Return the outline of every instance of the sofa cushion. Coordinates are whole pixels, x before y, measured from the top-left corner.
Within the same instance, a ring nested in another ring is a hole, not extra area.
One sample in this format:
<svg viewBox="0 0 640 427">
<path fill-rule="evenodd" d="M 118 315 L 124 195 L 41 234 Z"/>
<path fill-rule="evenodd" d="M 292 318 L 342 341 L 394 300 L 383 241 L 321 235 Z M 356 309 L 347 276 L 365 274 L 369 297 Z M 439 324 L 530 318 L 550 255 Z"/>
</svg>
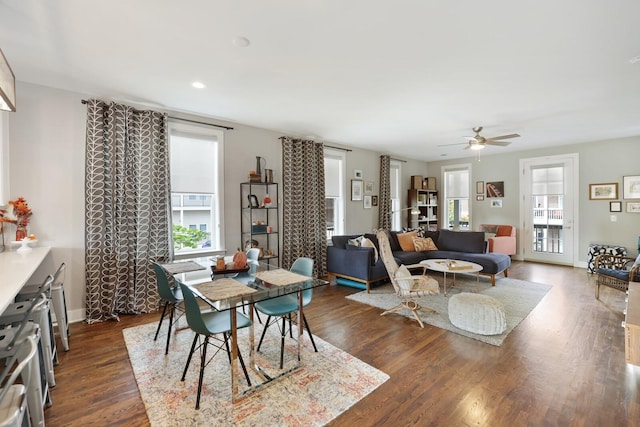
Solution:
<svg viewBox="0 0 640 427">
<path fill-rule="evenodd" d="M 438 240 L 436 244 L 439 250 L 448 251 L 452 251 L 468 253 L 484 253 L 485 249 L 484 232 L 464 231 L 452 231 L 445 229 L 441 229 L 439 235 Z"/>
<path fill-rule="evenodd" d="M 402 250 L 407 252 L 411 251 L 415 251 L 414 243 L 412 239 L 418 236 L 417 230 L 412 232 L 402 233 L 397 234 L 397 238 L 400 246 Z"/>
<path fill-rule="evenodd" d="M 377 258 L 375 256 L 374 252 L 375 248 L 367 247 L 363 247 L 351 245 L 347 245 L 346 248 L 347 251 L 359 251 L 372 252 L 372 256 L 370 257 L 371 261 L 370 264 L 373 265 L 377 262 Z"/>
<path fill-rule="evenodd" d="M 389 239 L 390 248 L 393 252 L 397 251 L 401 251 L 402 249 L 399 244 L 397 237 L 398 232 L 396 231 L 385 231 Z"/>
<path fill-rule="evenodd" d="M 438 249 L 433 240 L 430 238 L 415 237 L 413 240 L 415 251 L 425 251 L 438 250 Z"/>
<path fill-rule="evenodd" d="M 333 246 L 338 248 L 345 249 L 348 244 L 349 240 L 357 238 L 362 235 L 354 234 L 356 235 L 336 235 L 332 236 L 332 244 Z"/>
<path fill-rule="evenodd" d="M 374 253 L 374 261 L 377 262 L 379 257 L 377 248 L 371 240 L 365 237 L 361 242 L 361 247 L 366 248 L 372 248 Z"/>
</svg>

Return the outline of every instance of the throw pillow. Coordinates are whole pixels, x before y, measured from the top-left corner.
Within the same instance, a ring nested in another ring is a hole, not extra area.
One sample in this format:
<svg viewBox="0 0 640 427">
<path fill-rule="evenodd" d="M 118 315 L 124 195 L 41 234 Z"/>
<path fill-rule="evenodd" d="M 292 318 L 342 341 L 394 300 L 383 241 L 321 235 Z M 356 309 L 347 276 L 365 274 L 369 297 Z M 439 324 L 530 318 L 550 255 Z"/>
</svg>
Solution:
<svg viewBox="0 0 640 427">
<path fill-rule="evenodd" d="M 418 237 L 416 231 L 412 231 L 414 232 L 402 233 L 397 234 L 398 241 L 403 252 L 404 251 L 415 251 L 415 247 L 413 242 L 413 238 Z"/>
<path fill-rule="evenodd" d="M 413 239 L 415 250 L 416 251 L 427 251 L 438 250 L 437 246 L 435 244 L 431 238 L 423 238 L 417 237 Z"/>
<path fill-rule="evenodd" d="M 633 265 L 635 266 L 640 264 L 640 254 L 639 254 L 635 261 Z"/>
<path fill-rule="evenodd" d="M 374 256 L 374 261 L 377 262 L 378 260 L 378 252 L 376 247 L 373 242 L 369 239 L 367 238 L 363 238 L 363 239 L 361 242 L 361 246 L 364 247 L 369 247 L 373 248 Z"/>
<path fill-rule="evenodd" d="M 407 280 L 407 278 L 412 277 L 411 273 L 405 265 L 401 265 L 396 272 L 395 277 L 399 287 L 404 290 L 410 290 L 412 287 L 412 280 Z"/>
<path fill-rule="evenodd" d="M 349 245 L 355 246 L 359 247 L 362 246 L 362 242 L 364 238 L 364 236 L 360 236 L 358 237 L 353 239 L 349 239 L 348 242 Z"/>
</svg>

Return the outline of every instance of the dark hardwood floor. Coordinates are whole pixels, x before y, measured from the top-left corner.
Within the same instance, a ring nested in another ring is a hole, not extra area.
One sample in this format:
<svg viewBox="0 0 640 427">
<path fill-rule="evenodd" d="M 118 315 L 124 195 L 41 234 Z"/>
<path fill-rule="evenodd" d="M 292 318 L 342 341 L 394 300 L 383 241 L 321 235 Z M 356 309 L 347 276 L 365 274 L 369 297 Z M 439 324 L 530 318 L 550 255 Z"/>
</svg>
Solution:
<svg viewBox="0 0 640 427">
<path fill-rule="evenodd" d="M 511 278 L 547 283 L 554 286 L 531 314 L 509 335 L 502 346 L 496 347 L 427 325 L 421 330 L 415 321 L 399 315 L 380 316 L 381 310 L 347 300 L 345 296 L 359 290 L 338 286 L 328 286 L 315 291 L 313 302 L 305 312 L 314 334 L 390 375 L 389 380 L 332 422 L 333 426 L 427 425 L 450 426 L 640 426 L 640 367 L 625 364 L 623 327 L 624 294 L 609 288 L 602 289 L 600 301 L 594 299 L 594 279 L 583 269 L 515 261 L 508 273 Z M 60 355 L 61 362 L 55 372 L 57 385 L 52 391 L 53 405 L 44 412 L 49 426 L 117 425 L 138 426 L 149 425 L 128 358 L 121 332 L 123 328 L 158 320 L 159 313 L 123 317 L 121 321 L 93 325 L 71 324 L 70 351 Z"/>
</svg>

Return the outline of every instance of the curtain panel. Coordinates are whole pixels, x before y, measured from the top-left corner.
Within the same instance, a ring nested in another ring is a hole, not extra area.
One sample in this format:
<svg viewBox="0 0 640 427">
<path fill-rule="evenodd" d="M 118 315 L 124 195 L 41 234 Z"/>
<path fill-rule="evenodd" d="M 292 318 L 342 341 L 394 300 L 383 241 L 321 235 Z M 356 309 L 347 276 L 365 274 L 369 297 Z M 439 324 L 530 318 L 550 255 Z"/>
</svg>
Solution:
<svg viewBox="0 0 640 427">
<path fill-rule="evenodd" d="M 118 314 L 134 314 L 156 310 L 159 304 L 155 275 L 149 260 L 165 261 L 169 259 L 170 235 L 170 191 L 167 115 L 152 111 L 139 111 L 129 106 L 92 99 L 87 102 L 87 122 L 85 180 L 85 207 L 86 317 L 88 324 L 112 319 L 118 320 Z"/>
<path fill-rule="evenodd" d="M 297 257 L 308 257 L 314 259 L 314 277 L 320 277 L 326 275 L 326 229 L 324 155 L 323 145 L 314 141 L 295 139 L 288 137 L 282 137 L 283 153 L 283 250 L 282 268 L 290 268 Z"/>
<path fill-rule="evenodd" d="M 380 185 L 379 208 L 379 222 L 378 229 L 389 230 L 391 227 L 391 216 L 390 212 L 392 211 L 391 200 L 390 168 L 390 155 L 382 155 L 380 158 Z"/>
</svg>

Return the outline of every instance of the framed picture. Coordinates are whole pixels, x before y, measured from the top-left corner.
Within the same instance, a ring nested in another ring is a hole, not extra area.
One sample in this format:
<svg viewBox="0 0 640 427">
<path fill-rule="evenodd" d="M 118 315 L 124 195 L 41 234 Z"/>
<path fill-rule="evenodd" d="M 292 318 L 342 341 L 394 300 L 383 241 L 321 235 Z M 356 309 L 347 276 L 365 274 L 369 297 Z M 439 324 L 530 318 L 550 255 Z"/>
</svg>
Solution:
<svg viewBox="0 0 640 427">
<path fill-rule="evenodd" d="M 363 194 L 363 181 L 361 180 L 351 180 L 351 200 L 353 201 L 357 201 L 362 200 Z"/>
<path fill-rule="evenodd" d="M 498 208 L 502 208 L 502 200 L 500 199 L 496 200 L 492 200 L 491 203 L 491 207 Z"/>
<path fill-rule="evenodd" d="M 372 196 L 372 206 L 378 206 L 378 197 L 379 196 L 376 195 Z"/>
<path fill-rule="evenodd" d="M 623 176 L 623 199 L 640 199 L 640 176 Z"/>
<path fill-rule="evenodd" d="M 484 195 L 476 195 L 476 201 L 484 201 Z"/>
<path fill-rule="evenodd" d="M 252 208 L 259 208 L 259 204 L 257 196 L 252 194 L 247 195 L 249 202 L 249 207 Z"/>
<path fill-rule="evenodd" d="M 610 212 L 622 212 L 622 202 L 618 201 L 614 201 L 610 202 Z"/>
<path fill-rule="evenodd" d="M 640 202 L 627 202 L 627 212 L 630 213 L 640 213 Z"/>
<path fill-rule="evenodd" d="M 504 197 L 504 183 L 505 182 L 502 181 L 498 182 L 487 182 L 486 187 L 486 197 L 489 198 L 500 198 Z"/>
<path fill-rule="evenodd" d="M 484 181 L 477 181 L 476 184 L 476 193 L 481 195 L 484 194 Z"/>
<path fill-rule="evenodd" d="M 356 179 L 360 179 L 360 181 L 363 177 L 363 172 L 362 170 L 354 169 L 354 178 Z"/>
<path fill-rule="evenodd" d="M 589 184 L 589 200 L 614 200 L 618 198 L 618 183 L 601 183 L 599 184 Z"/>
<path fill-rule="evenodd" d="M 365 195 L 364 198 L 364 208 L 367 209 L 371 208 L 372 206 L 372 196 L 368 195 Z"/>
<path fill-rule="evenodd" d="M 364 186 L 364 193 L 367 194 L 372 194 L 374 190 L 374 182 L 372 181 L 365 181 Z"/>
</svg>

